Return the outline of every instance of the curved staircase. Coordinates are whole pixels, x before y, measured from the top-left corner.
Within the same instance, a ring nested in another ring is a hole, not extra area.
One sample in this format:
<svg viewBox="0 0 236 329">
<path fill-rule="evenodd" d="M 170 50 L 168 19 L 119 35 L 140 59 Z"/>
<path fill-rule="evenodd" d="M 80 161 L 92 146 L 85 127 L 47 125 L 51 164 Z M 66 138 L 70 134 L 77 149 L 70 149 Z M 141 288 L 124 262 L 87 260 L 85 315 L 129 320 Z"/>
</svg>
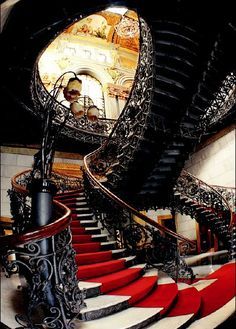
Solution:
<svg viewBox="0 0 236 329">
<path fill-rule="evenodd" d="M 104 204 L 114 206 L 113 201 L 121 205 L 119 197 L 131 203 L 136 215 L 142 209 L 173 206 L 176 201 L 182 210 L 188 207 L 200 223 L 204 221 L 227 245 L 230 220 L 227 211 L 210 208 L 188 196 L 174 194 L 174 186 L 188 156 L 192 152 L 207 129 L 208 109 L 226 77 L 234 68 L 231 44 L 235 31 L 229 7 L 222 12 L 219 5 L 211 25 L 208 20 L 208 10 L 203 10 L 203 15 L 187 5 L 186 1 L 171 1 L 159 5 L 159 12 L 152 12 L 152 6 L 141 2 L 117 1 L 118 5 L 130 4 L 136 8 L 140 18 L 140 58 L 131 95 L 111 134 L 107 137 L 113 124 L 109 125 L 105 134 L 91 131 L 80 131 L 80 127 L 72 119 L 62 133 L 74 139 L 97 144 L 107 138 L 102 147 L 88 156 L 87 169 L 104 179 L 104 185 L 116 194 L 112 200 L 104 201 L 107 195 L 100 198 Z M 46 312 L 55 311 L 51 306 L 57 306 L 58 317 L 46 314 L 44 321 L 50 321 L 48 327 L 60 329 L 71 328 L 71 318 L 77 314 L 76 327 L 83 329 L 167 328 L 214 328 L 231 315 L 234 309 L 233 299 L 235 292 L 234 280 L 236 263 L 225 264 L 211 274 L 194 282 L 184 283 L 175 282 L 171 277 L 146 263 L 140 261 L 140 255 L 135 248 L 142 238 L 142 226 L 136 223 L 136 230 L 129 221 L 129 233 L 135 243 L 125 248 L 120 240 L 110 240 L 110 236 L 94 214 L 83 190 L 66 192 L 55 197 L 63 206 L 56 202 L 56 217 L 50 218 L 44 226 L 35 228 L 35 218 L 31 215 L 27 191 L 17 190 L 15 214 L 21 215 L 13 236 L 0 241 L 3 251 L 5 264 L 10 273 L 14 268 L 14 262 L 9 264 L 7 255 L 17 252 L 20 260 L 31 271 L 28 277 L 32 304 L 28 308 L 28 327 L 33 326 L 31 322 L 32 310 L 42 303 L 48 308 Z M 32 5 L 29 0 L 18 3 L 3 35 L 6 45 L 4 49 L 4 91 L 9 96 L 13 96 L 17 104 L 32 113 L 38 112 L 40 119 L 49 105 L 53 113 L 63 112 L 63 108 L 47 95 L 37 76 L 38 55 L 49 41 L 75 19 L 92 12 L 94 1 L 88 1 L 86 5 L 70 0 L 66 3 L 58 2 L 52 10 L 46 1 L 38 0 Z M 150 221 L 146 221 L 145 243 L 160 239 L 164 230 Z M 124 206 L 121 211 L 115 206 L 109 223 L 117 235 L 123 219 L 118 218 L 122 211 L 129 213 Z M 153 243 L 150 251 L 161 256 L 167 251 L 159 249 L 160 244 Z M 97 2 L 96 9 L 101 11 L 112 2 L 106 0 Z M 47 265 L 40 267 L 36 260 L 39 255 Z M 86 306 L 81 309 L 84 293 Z M 70 247 L 71 233 L 74 252 Z M 171 232 L 176 241 L 180 236 Z M 72 219 L 69 230 L 70 208 Z M 19 31 L 16 38 L 15 23 Z M 50 165 L 50 151 L 48 158 L 44 156 Z M 5 103 L 9 108 L 8 97 Z M 48 15 L 44 15 L 46 6 Z M 79 280 L 79 289 L 75 277 Z M 52 302 L 52 294 L 56 301 Z M 97 189 L 96 183 L 92 188 Z"/>
<path fill-rule="evenodd" d="M 76 252 L 76 260 L 78 267 L 77 275 L 80 288 L 84 290 L 86 307 L 82 309 L 75 326 L 82 329 L 89 329 L 112 328 L 116 329 L 135 328 L 167 328 L 171 329 L 183 327 L 194 328 L 214 328 L 230 316 L 234 309 L 235 280 L 235 263 L 225 264 L 213 273 L 203 278 L 196 279 L 190 284 L 176 282 L 165 273 L 149 266 L 144 263 L 139 263 L 135 256 L 130 256 L 127 250 L 118 248 L 116 241 L 109 241 L 109 236 L 103 232 L 101 225 L 98 221 L 94 220 L 94 216 L 83 190 L 60 193 L 55 198 L 71 209 L 72 213 L 71 231 L 73 248 Z"/>
</svg>

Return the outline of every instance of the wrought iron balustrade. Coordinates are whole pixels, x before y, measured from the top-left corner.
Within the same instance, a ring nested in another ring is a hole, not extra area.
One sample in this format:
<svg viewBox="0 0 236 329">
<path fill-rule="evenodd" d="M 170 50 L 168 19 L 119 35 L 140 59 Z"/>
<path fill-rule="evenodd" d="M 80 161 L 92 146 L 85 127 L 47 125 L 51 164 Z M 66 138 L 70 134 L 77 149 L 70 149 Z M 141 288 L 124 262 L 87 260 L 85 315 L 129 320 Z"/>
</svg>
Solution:
<svg viewBox="0 0 236 329">
<path fill-rule="evenodd" d="M 234 187 L 227 187 L 216 185 L 212 185 L 212 186 L 216 191 L 222 195 L 222 196 L 227 202 L 233 212 L 236 212 L 236 208 L 235 210 L 236 204 L 236 188 Z"/>
<path fill-rule="evenodd" d="M 41 328 L 45 327 L 50 328 L 67 329 L 72 328 L 73 321 L 78 315 L 82 307 L 84 307 L 83 294 L 79 289 L 76 275 L 77 271 L 77 267 L 74 256 L 75 252 L 71 246 L 71 234 L 69 226 L 70 220 L 70 210 L 59 202 L 55 202 L 57 209 L 57 215 L 54 222 L 45 226 L 32 229 L 22 233 L 5 236 L 0 238 L 1 261 L 7 276 L 18 274 L 26 279 L 26 286 L 21 288 L 25 290 L 27 297 L 26 310 L 26 314 L 17 314 L 15 318 L 22 328 Z"/>
<path fill-rule="evenodd" d="M 108 139 L 98 151 L 97 153 L 92 155 L 93 161 L 90 163 L 92 172 L 99 174 L 106 174 L 110 167 L 116 166 L 115 172 L 114 174 L 110 175 L 109 180 L 110 183 L 115 186 L 117 181 L 121 179 L 124 173 L 127 169 L 129 165 L 133 160 L 135 152 L 139 144 L 140 140 L 146 129 L 146 121 L 150 115 L 151 107 L 151 93 L 153 89 L 153 54 L 154 50 L 152 37 L 150 29 L 145 21 L 140 17 L 140 46 L 139 59 L 133 85 L 128 100 L 113 129 Z M 164 130 L 164 128 L 161 115 L 160 117 L 157 112 L 156 117 L 159 118 L 156 122 L 156 129 Z M 116 165 L 119 160 L 119 166 Z"/>
<path fill-rule="evenodd" d="M 15 175 L 12 179 L 12 188 L 8 190 L 8 194 L 10 198 L 11 214 L 14 219 L 13 228 L 14 233 L 21 233 L 32 227 L 31 214 L 31 196 L 29 192 L 29 189 L 32 182 L 32 170 L 27 170 Z M 82 178 L 73 177 L 69 177 L 55 172 L 52 172 L 51 180 L 55 185 L 58 191 L 74 190 L 79 189 L 83 186 Z"/>
<path fill-rule="evenodd" d="M 209 128 L 210 127 L 223 120 L 230 112 L 236 103 L 236 76 L 235 72 L 231 72 L 231 73 L 227 75 L 220 88 L 218 92 L 214 94 L 214 98 L 209 106 L 204 113 L 199 119 L 198 125 L 193 128 L 189 128 L 185 125 L 181 125 L 181 132 L 182 136 L 189 138 L 200 138 L 202 134 L 206 133 Z"/>
<path fill-rule="evenodd" d="M 230 239 L 231 223 L 233 219 L 233 213 L 229 204 L 222 194 L 213 187 L 207 184 L 186 171 L 183 171 L 178 179 L 174 189 L 175 191 L 175 195 L 171 206 L 175 208 L 177 212 L 188 215 L 193 218 L 194 218 L 201 224 L 207 225 L 223 241 L 227 249 Z"/>
<path fill-rule="evenodd" d="M 218 212 L 226 211 L 230 211 L 230 207 L 229 204 L 222 194 L 219 193 L 214 187 L 207 184 L 193 175 L 188 172 L 183 170 L 175 185 L 175 191 L 180 193 L 185 196 L 193 200 L 197 203 L 209 208 L 213 209 Z"/>
<path fill-rule="evenodd" d="M 40 328 L 45 326 L 49 328 L 68 329 L 72 328 L 73 321 L 78 315 L 82 307 L 84 307 L 84 293 L 78 288 L 77 271 L 77 266 L 75 260 L 75 253 L 71 243 L 72 238 L 70 228 L 71 214 L 70 210 L 59 202 L 54 201 L 53 217 L 53 221 L 46 225 L 36 227 L 34 221 L 32 211 L 31 196 L 29 190 L 32 180 L 32 170 L 27 170 L 13 177 L 12 182 L 12 188 L 9 192 L 11 200 L 11 209 L 14 220 L 13 227 L 13 234 L 6 236 L 0 238 L 0 255 L 3 266 L 7 275 L 19 274 L 25 278 L 26 284 L 27 301 L 26 305 L 26 315 L 16 315 L 16 321 L 20 324 L 22 328 Z M 52 178 L 55 182 L 59 190 L 64 191 L 66 183 L 68 189 L 81 188 L 81 179 L 68 177 L 59 174 L 53 173 Z"/>
<path fill-rule="evenodd" d="M 190 240 L 178 234 L 159 224 L 134 208 L 122 200 L 102 185 L 96 177 L 92 173 L 89 168 L 93 158 L 95 151 L 85 157 L 85 169 L 84 186 L 90 203 L 97 218 L 108 231 L 111 236 L 116 239 L 118 245 L 122 248 L 127 248 L 131 253 L 135 253 L 141 260 L 146 262 L 150 265 L 159 267 L 168 272 L 173 278 L 177 279 L 177 277 L 188 278 L 193 277 L 193 274 L 184 261 L 184 258 L 179 255 L 178 250 L 177 241 L 182 241 L 185 245 L 186 253 L 190 246 L 195 246 L 195 241 Z"/>
<path fill-rule="evenodd" d="M 111 132 L 116 122 L 116 120 L 104 118 L 104 115 L 100 116 L 96 122 L 91 122 L 84 116 L 77 120 L 65 105 L 61 102 L 56 99 L 48 92 L 43 83 L 40 76 L 37 66 L 36 66 L 33 74 L 33 78 L 32 82 L 31 87 L 32 98 L 35 106 L 35 110 L 36 114 L 43 118 L 45 114 L 44 111 L 44 107 L 45 103 L 50 101 L 50 106 L 55 110 L 53 123 L 56 125 L 61 124 L 64 120 L 67 113 L 69 113 L 63 129 L 62 133 L 76 139 L 79 138 L 87 142 L 95 142 L 100 144 Z M 88 102 L 93 103 L 91 99 L 87 95 L 80 98 L 83 102 L 87 104 Z M 61 86 L 57 87 L 61 89 Z M 89 138 L 90 134 L 91 136 L 90 140 Z"/>
</svg>

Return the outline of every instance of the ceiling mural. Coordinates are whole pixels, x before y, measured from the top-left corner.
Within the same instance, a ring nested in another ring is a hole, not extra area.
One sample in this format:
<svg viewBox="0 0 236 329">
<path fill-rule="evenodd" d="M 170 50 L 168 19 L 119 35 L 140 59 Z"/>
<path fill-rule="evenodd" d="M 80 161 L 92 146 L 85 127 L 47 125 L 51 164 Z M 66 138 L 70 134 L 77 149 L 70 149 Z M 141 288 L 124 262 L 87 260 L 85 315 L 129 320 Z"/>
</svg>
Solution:
<svg viewBox="0 0 236 329">
<path fill-rule="evenodd" d="M 41 79 L 48 91 L 52 90 L 57 78 L 65 72 L 69 71 L 73 71 L 78 74 L 88 74 L 94 77 L 101 83 L 103 90 L 108 97 L 119 97 L 119 99 L 124 100 L 128 98 L 136 70 L 139 54 L 139 25 L 137 14 L 130 10 L 125 9 L 123 14 L 106 10 L 92 14 L 74 23 L 65 30 L 48 46 L 39 59 L 38 66 Z M 65 78 L 65 84 L 67 83 Z"/>
</svg>

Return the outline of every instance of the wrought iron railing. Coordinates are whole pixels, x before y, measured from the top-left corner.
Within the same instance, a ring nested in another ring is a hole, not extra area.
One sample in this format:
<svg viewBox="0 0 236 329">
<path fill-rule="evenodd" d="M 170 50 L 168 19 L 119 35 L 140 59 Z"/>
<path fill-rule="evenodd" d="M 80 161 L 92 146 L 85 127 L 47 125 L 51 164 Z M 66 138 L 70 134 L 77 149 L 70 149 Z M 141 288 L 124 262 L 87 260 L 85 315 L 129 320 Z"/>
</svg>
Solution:
<svg viewBox="0 0 236 329">
<path fill-rule="evenodd" d="M 69 113 L 63 129 L 62 133 L 76 139 L 81 139 L 86 142 L 92 142 L 100 143 L 106 139 L 112 130 L 116 122 L 116 120 L 99 117 L 96 122 L 91 122 L 84 116 L 77 120 L 65 105 L 64 105 L 53 97 L 51 95 L 47 90 L 44 85 L 40 77 L 37 65 L 36 64 L 34 72 L 31 87 L 32 98 L 34 103 L 35 108 L 35 112 L 39 117 L 43 118 L 45 114 L 44 111 L 44 107 L 45 103 L 50 101 L 50 103 L 55 112 L 54 119 L 54 125 L 60 124 L 64 121 L 66 114 Z M 84 98 L 88 99 L 88 96 L 84 96 Z"/>
<path fill-rule="evenodd" d="M 146 261 L 151 265 L 160 267 L 176 279 L 178 277 L 192 277 L 192 271 L 188 268 L 183 259 L 179 254 L 177 248 L 177 241 L 182 241 L 186 245 L 185 252 L 191 247 L 195 246 L 195 241 L 190 240 L 176 233 L 161 225 L 137 210 L 129 204 L 122 200 L 101 184 L 98 179 L 94 176 L 90 170 L 90 164 L 93 160 L 93 156 L 97 151 L 85 156 L 85 175 L 84 182 L 85 190 L 87 194 L 91 205 L 97 218 L 108 231 L 117 241 L 120 247 L 125 247 L 132 253 L 136 253 L 137 256 Z M 178 273 L 175 272 L 178 267 Z M 139 223 L 141 220 L 142 224 Z"/>
<path fill-rule="evenodd" d="M 82 307 L 84 307 L 84 294 L 80 290 L 78 286 L 77 273 L 77 266 L 75 260 L 75 252 L 72 248 L 72 238 L 70 229 L 71 211 L 65 206 L 58 201 L 54 201 L 53 221 L 46 225 L 35 227 L 34 220 L 31 210 L 31 196 L 28 189 L 30 186 L 32 177 L 30 169 L 17 175 L 12 180 L 12 188 L 9 192 L 11 199 L 11 209 L 14 220 L 13 227 L 13 234 L 1 237 L 0 240 L 0 251 L 1 261 L 7 275 L 19 274 L 23 276 L 26 280 L 27 306 L 26 315 L 15 315 L 16 321 L 24 328 L 41 328 L 45 327 L 50 328 L 67 329 L 71 328 L 73 321 L 78 315 Z M 55 178 L 62 191 L 66 182 L 70 183 L 70 177 L 62 181 L 61 175 L 53 177 Z M 74 178 L 72 178 L 72 186 L 77 188 L 78 184 L 75 185 Z M 15 257 L 8 257 L 13 254 Z M 77 183 L 80 181 L 76 179 Z"/>
<path fill-rule="evenodd" d="M 135 152 L 139 145 L 141 138 L 145 131 L 146 127 L 146 121 L 150 115 L 151 107 L 151 93 L 153 89 L 153 50 L 154 52 L 152 37 L 150 29 L 145 21 L 140 17 L 140 44 L 139 59 L 133 85 L 125 107 L 119 117 L 109 137 L 97 153 L 93 155 L 93 160 L 90 164 L 94 173 L 101 174 L 110 173 L 109 178 L 109 184 L 115 187 L 118 181 L 121 180 L 133 160 Z M 159 118 L 159 129 L 163 129 L 163 125 L 161 115 Z M 113 171 L 110 169 L 115 166 L 117 168 Z M 118 162 L 119 160 L 119 166 L 116 166 Z M 114 144 L 114 140 L 117 142 Z"/>
<path fill-rule="evenodd" d="M 226 199 L 218 190 L 202 181 L 193 175 L 183 170 L 174 187 L 175 195 L 172 206 L 180 213 L 188 215 L 211 228 L 226 245 L 227 246 L 230 238 L 231 224 L 233 220 L 233 212 L 228 201 Z M 203 217 L 206 219 L 202 222 Z"/>
<path fill-rule="evenodd" d="M 230 206 L 228 202 L 221 193 L 218 192 L 214 187 L 209 185 L 188 172 L 183 170 L 175 185 L 175 191 L 176 191 L 193 200 L 197 203 L 202 205 L 208 208 L 214 209 L 214 210 L 219 212 L 226 211 L 230 211 Z"/>
<path fill-rule="evenodd" d="M 77 267 L 75 261 L 75 252 L 71 246 L 71 234 L 69 226 L 70 222 L 70 210 L 58 202 L 54 202 L 57 208 L 57 219 L 52 223 L 42 227 L 29 230 L 23 233 L 5 236 L 0 238 L 1 260 L 7 275 L 18 274 L 25 277 L 27 284 L 25 288 L 28 297 L 26 314 L 17 314 L 15 317 L 16 321 L 24 328 L 40 328 L 45 326 L 48 328 L 69 329 L 74 319 L 78 316 L 80 309 L 84 306 L 83 299 L 83 295 L 78 286 L 77 275 Z M 45 242 L 48 249 L 45 252 Z M 14 255 L 13 258 L 8 256 Z"/>
<path fill-rule="evenodd" d="M 30 169 L 19 173 L 12 178 L 12 188 L 8 190 L 8 194 L 10 198 L 11 213 L 14 220 L 13 229 L 14 233 L 21 233 L 28 229 L 32 228 L 31 213 L 31 197 L 29 193 L 29 189 L 32 182 L 32 172 Z M 69 177 L 58 173 L 52 172 L 51 181 L 56 185 L 57 191 L 62 192 L 69 190 L 77 190 L 83 188 L 83 183 L 82 178 L 73 177 L 71 176 Z"/>
<path fill-rule="evenodd" d="M 228 187 L 216 185 L 212 185 L 213 188 L 222 195 L 222 196 L 227 202 L 229 206 L 233 212 L 236 212 L 236 208 L 235 210 L 236 204 L 236 188 L 234 187 Z"/>
<path fill-rule="evenodd" d="M 198 123 L 194 128 L 190 128 L 185 125 L 181 125 L 181 132 L 182 136 L 189 138 L 195 138 L 199 139 L 204 133 L 206 133 L 209 128 L 224 119 L 230 112 L 233 107 L 236 103 L 236 72 L 232 72 L 227 75 L 221 86 L 217 92 L 212 96 L 214 97 L 210 105 L 206 110 L 203 115 L 199 118 Z"/>
</svg>

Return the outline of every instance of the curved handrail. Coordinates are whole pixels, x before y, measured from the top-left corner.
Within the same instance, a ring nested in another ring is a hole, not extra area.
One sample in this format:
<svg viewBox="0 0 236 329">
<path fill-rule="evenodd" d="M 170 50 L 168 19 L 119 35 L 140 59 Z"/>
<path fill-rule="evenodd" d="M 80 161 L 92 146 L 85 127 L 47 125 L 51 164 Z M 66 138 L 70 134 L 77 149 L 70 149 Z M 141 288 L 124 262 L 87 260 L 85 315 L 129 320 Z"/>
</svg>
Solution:
<svg viewBox="0 0 236 329">
<path fill-rule="evenodd" d="M 192 174 L 186 171 L 187 170 L 182 170 L 182 174 L 186 175 L 186 176 L 190 177 L 194 180 L 198 182 L 200 186 L 206 186 L 208 189 L 216 194 L 222 202 L 227 210 L 228 210 L 230 214 L 230 218 L 229 223 L 228 230 L 232 230 L 231 229 L 234 224 L 234 220 L 235 222 L 234 216 L 235 216 L 229 203 L 223 195 L 218 191 L 217 190 L 213 184 L 213 186 L 206 183 Z M 181 179 L 181 174 L 180 177 Z"/>
<path fill-rule="evenodd" d="M 59 208 L 61 213 L 64 212 L 64 215 L 52 223 L 49 224 L 41 227 L 34 228 L 25 232 L 21 234 L 17 234 L 7 235 L 0 238 L 0 248 L 9 247 L 13 248 L 20 245 L 37 240 L 45 239 L 50 237 L 59 233 L 67 228 L 71 221 L 71 210 L 61 203 L 55 200 L 54 199 L 54 204 Z"/>
<path fill-rule="evenodd" d="M 141 213 L 130 205 L 124 201 L 122 200 L 114 194 L 104 186 L 95 178 L 89 168 L 88 164 L 89 158 L 93 156 L 98 152 L 100 151 L 101 147 L 96 150 L 92 152 L 84 157 L 84 163 L 86 172 L 95 185 L 96 186 L 109 198 L 124 208 L 133 213 L 133 214 L 147 223 L 167 234 L 177 239 L 185 242 L 188 243 L 193 246 L 195 245 L 195 242 L 181 235 L 176 233 L 156 222 L 147 216 Z"/>
<path fill-rule="evenodd" d="M 31 172 L 31 169 L 27 169 L 25 170 L 24 170 L 18 173 L 11 178 L 11 184 L 14 189 L 15 190 L 20 193 L 24 194 L 25 195 L 29 193 L 29 191 L 21 185 L 17 183 L 17 178 L 19 178 L 24 175 L 26 175 L 26 174 Z"/>
<path fill-rule="evenodd" d="M 182 170 L 182 174 L 183 173 L 188 176 L 192 177 L 194 180 L 198 181 L 201 185 L 206 186 L 216 194 L 218 195 L 221 200 L 223 200 L 227 208 L 230 210 L 230 206 L 226 199 L 213 187 L 214 185 L 213 186 L 208 184 L 185 170 Z"/>
<path fill-rule="evenodd" d="M 51 237 L 49 236 L 55 235 L 66 229 L 69 225 L 71 221 L 71 211 L 68 207 L 56 200 L 53 200 L 53 204 L 56 206 L 56 210 L 60 217 L 55 221 L 46 225 L 28 230 L 23 233 L 19 234 L 14 234 L 0 237 L 0 247 L 4 248 L 5 247 L 9 247 L 13 248 L 20 245 L 37 240 L 45 239 Z M 29 195 L 29 191 L 21 185 L 17 183 L 17 179 L 21 177 L 22 175 L 26 175 L 31 172 L 31 169 L 21 171 L 21 172 L 12 177 L 11 182 L 14 190 L 25 195 Z"/>
</svg>

